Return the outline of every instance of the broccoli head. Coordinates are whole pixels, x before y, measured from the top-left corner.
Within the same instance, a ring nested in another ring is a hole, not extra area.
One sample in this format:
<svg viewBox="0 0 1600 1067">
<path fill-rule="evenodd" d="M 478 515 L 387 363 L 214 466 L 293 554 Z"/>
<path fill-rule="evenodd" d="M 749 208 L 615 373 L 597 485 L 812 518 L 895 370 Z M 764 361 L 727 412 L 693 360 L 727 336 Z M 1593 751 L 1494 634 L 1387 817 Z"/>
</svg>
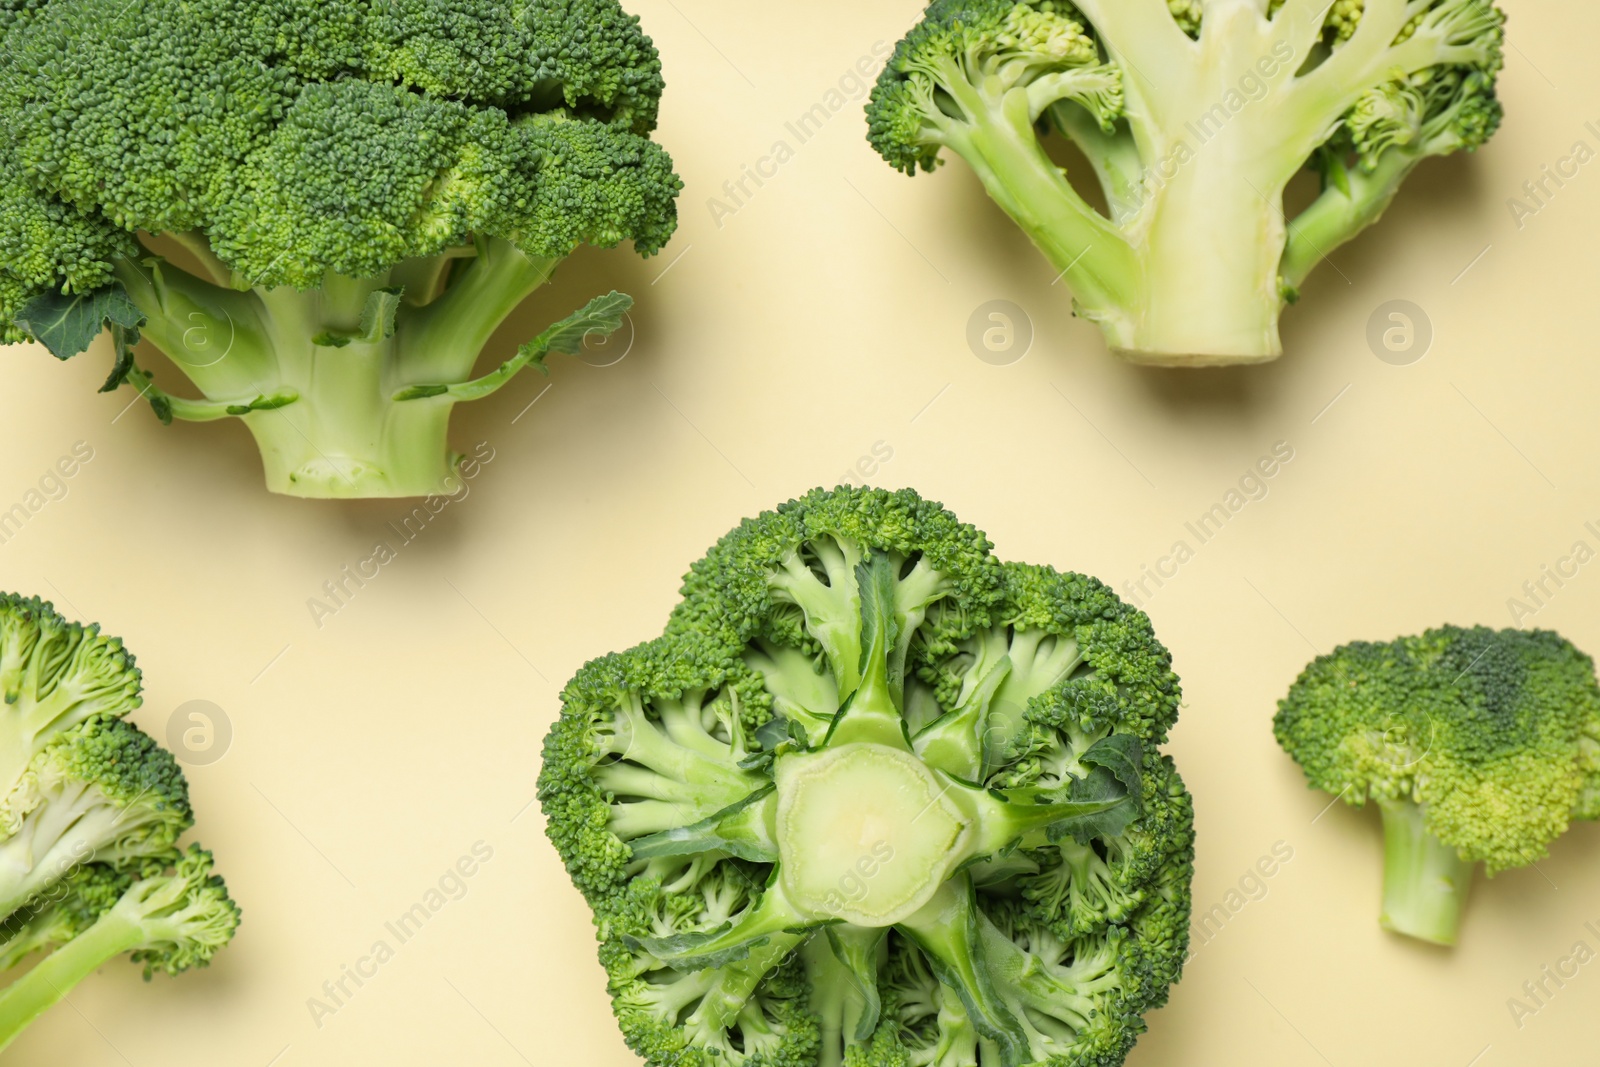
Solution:
<svg viewBox="0 0 1600 1067">
<path fill-rule="evenodd" d="M 629 1045 L 655 1067 L 1001 1067 L 1120 1063 L 1180 972 L 1187 945 L 1193 841 L 1191 800 L 1170 760 L 1159 751 L 1178 713 L 1179 683 L 1147 620 L 1093 578 L 997 561 L 985 536 L 914 492 L 843 488 L 814 492 L 741 524 L 693 565 L 662 637 L 588 663 L 564 690 L 562 714 L 547 736 L 539 788 L 551 838 L 593 910 L 615 1010 Z"/>
<path fill-rule="evenodd" d="M 140 674 L 120 641 L 92 627 L 69 623 L 44 601 L 0 593 L 0 869 L 0 966 L 12 981 L 0 993 L 0 1048 L 89 974 L 122 953 L 145 965 L 146 977 L 158 970 L 173 974 L 204 963 L 231 938 L 240 916 L 206 852 L 193 845 L 182 851 L 176 842 L 194 823 L 185 777 L 172 755 L 123 717 L 140 704 Z"/>
<path fill-rule="evenodd" d="M 1390 930 L 1442 944 L 1454 944 L 1474 869 L 1481 862 L 1489 875 L 1536 862 L 1574 820 L 1600 817 L 1600 693 L 1591 659 L 1554 632 L 1445 627 L 1387 643 L 1355 642 L 1311 662 L 1281 702 L 1274 724 L 1278 742 L 1303 769 L 1310 785 L 1357 806 L 1376 801 L 1382 816 L 1385 844 L 1382 924 Z"/>
<path fill-rule="evenodd" d="M 871 143 L 892 166 L 909 174 L 933 169 L 947 148 L 970 164 L 994 201 L 1023 228 L 1071 288 L 1076 312 L 1100 325 L 1114 351 L 1137 362 L 1189 366 L 1266 361 L 1282 353 L 1277 320 L 1315 265 L 1382 215 L 1406 176 L 1425 158 L 1476 149 L 1493 135 L 1502 119 L 1494 82 L 1502 65 L 1503 15 L 1486 0 L 1207 0 L 934 0 L 888 62 L 868 105 Z M 1045 134 L 1060 134 L 1082 150 L 1106 207 L 1093 206 L 1046 151 Z M 1293 219 L 1284 217 L 1283 191 L 1294 174 L 1308 168 L 1320 176 L 1322 195 Z"/>
<path fill-rule="evenodd" d="M 479 0 L 275 0 L 242 6 L 233 0 L 57 0 L 0 10 L 0 342 L 38 341 L 65 360 L 109 328 L 117 359 L 105 389 L 134 385 L 164 421 L 242 418 L 259 443 L 270 490 L 312 497 L 418 496 L 439 491 L 454 469 L 446 438 L 451 407 L 493 393 L 520 370 L 619 326 L 631 300 L 613 292 L 529 343 L 492 373 L 473 378 L 474 363 L 496 328 L 580 243 L 609 247 L 626 240 L 649 256 L 673 234 L 679 181 L 665 152 L 650 140 L 663 83 L 655 47 L 615 0 L 541 0 L 514 6 Z M 158 388 L 132 352 L 141 337 L 162 350 L 203 396 L 186 400 Z"/>
</svg>

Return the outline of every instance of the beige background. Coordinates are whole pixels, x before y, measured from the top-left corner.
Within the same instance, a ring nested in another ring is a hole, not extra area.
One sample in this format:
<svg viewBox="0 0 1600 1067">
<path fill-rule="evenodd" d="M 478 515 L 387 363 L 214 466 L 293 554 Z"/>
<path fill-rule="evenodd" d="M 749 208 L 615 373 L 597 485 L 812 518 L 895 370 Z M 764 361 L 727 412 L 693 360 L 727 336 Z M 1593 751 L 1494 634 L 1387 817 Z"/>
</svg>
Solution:
<svg viewBox="0 0 1600 1067">
<path fill-rule="evenodd" d="M 208 972 L 144 988 L 132 966 L 109 966 L 17 1042 L 7 1062 L 74 1065 L 633 1064 L 609 1016 L 586 911 L 545 841 L 533 797 L 539 748 L 562 682 L 587 658 L 657 634 L 687 563 L 741 517 L 847 473 L 876 446 L 893 454 L 870 481 L 918 488 L 989 532 L 1002 556 L 1091 572 L 1120 586 L 1157 561 L 1280 440 L 1295 458 L 1146 604 L 1184 679 L 1188 702 L 1171 747 L 1198 801 L 1197 910 L 1242 902 L 1227 893 L 1280 840 L 1294 855 L 1204 946 L 1130 1062 L 1150 1065 L 1567 1064 L 1591 1062 L 1600 964 L 1590 964 L 1519 1030 L 1505 1002 L 1581 939 L 1600 949 L 1600 827 L 1574 829 L 1539 866 L 1480 884 L 1455 953 L 1394 941 L 1376 926 L 1379 844 L 1374 820 L 1308 791 L 1269 733 L 1274 702 L 1314 651 L 1448 621 L 1511 625 L 1507 601 L 1600 525 L 1594 320 L 1600 163 L 1591 164 L 1518 230 L 1505 201 L 1582 139 L 1600 148 L 1595 8 L 1508 0 L 1514 46 L 1502 82 L 1508 126 L 1480 156 L 1426 165 L 1381 225 L 1318 273 L 1284 323 L 1288 357 L 1268 368 L 1198 373 L 1143 371 L 1112 362 L 1095 330 L 1075 320 L 1050 271 L 958 163 L 913 182 L 873 156 L 854 100 L 803 146 L 785 129 L 879 43 L 892 43 L 916 18 L 918 1 L 813 4 L 776 14 L 729 0 L 633 0 L 664 53 L 669 84 L 661 133 L 686 179 L 680 234 L 659 259 L 582 252 L 495 346 L 494 358 L 607 284 L 638 295 L 636 343 L 616 366 L 557 365 L 550 390 L 534 375 L 456 417 L 457 446 L 488 441 L 496 456 L 470 488 L 337 613 L 315 621 L 307 603 L 406 512 L 397 502 L 342 505 L 269 497 L 242 426 L 160 426 L 130 392 L 99 396 L 105 350 L 61 367 L 36 348 L 4 352 L 0 510 L 19 500 L 79 440 L 95 458 L 0 551 L 0 586 L 38 593 L 126 638 L 148 675 L 141 725 L 162 736 L 182 703 L 205 699 L 224 709 L 234 736 L 223 759 L 191 770 L 200 827 L 247 913 L 241 936 Z M 373 946 L 478 841 L 494 855 L 349 1001 L 316 1023 L 307 1002 Z M 1427 356 L 1409 367 L 1381 363 L 1364 339 L 1374 309 L 1397 298 L 1423 307 L 1436 334 Z M 992 298 L 1025 308 L 1037 338 L 1019 363 L 990 366 L 967 347 L 968 317 Z M 1600 652 L 1600 562 L 1581 570 L 1532 620 Z M 796 152 L 771 180 L 719 226 L 706 202 L 783 138 Z"/>
</svg>

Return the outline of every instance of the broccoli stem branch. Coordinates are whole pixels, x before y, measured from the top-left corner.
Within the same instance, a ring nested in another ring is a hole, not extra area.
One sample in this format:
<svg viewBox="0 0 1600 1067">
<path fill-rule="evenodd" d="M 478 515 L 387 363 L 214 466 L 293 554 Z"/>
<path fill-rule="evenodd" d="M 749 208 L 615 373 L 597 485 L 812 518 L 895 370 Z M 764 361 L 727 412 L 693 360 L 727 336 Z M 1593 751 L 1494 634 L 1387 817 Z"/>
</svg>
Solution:
<svg viewBox="0 0 1600 1067">
<path fill-rule="evenodd" d="M 1320 196 L 1292 221 L 1279 275 L 1285 287 L 1292 292 L 1297 292 L 1313 269 L 1336 250 L 1378 220 L 1393 200 L 1404 180 L 1421 160 L 1416 155 L 1396 149 L 1384 153 L 1371 172 L 1357 168 L 1346 172 L 1347 191 L 1330 182 Z"/>
<path fill-rule="evenodd" d="M 1140 269 L 1128 243 L 1115 226 L 1087 204 L 1044 151 L 1035 133 L 1026 92 L 1016 91 L 1003 98 L 997 114 L 992 104 L 957 78 L 946 79 L 954 95 L 975 120 L 969 124 L 951 121 L 942 135 L 946 143 L 969 163 L 993 200 L 1028 235 L 1067 282 L 1083 316 L 1099 322 L 1133 302 L 1140 280 Z"/>
<path fill-rule="evenodd" d="M 1467 897 L 1476 864 L 1461 857 L 1458 851 L 1435 838 L 1426 828 L 1424 807 L 1404 799 L 1379 801 L 1385 838 L 1383 896 L 1381 923 L 1388 930 L 1445 946 L 1456 944 L 1461 913 Z"/>
<path fill-rule="evenodd" d="M 865 975 L 848 966 L 839 958 L 837 945 L 849 954 L 856 949 L 864 966 L 870 962 L 875 972 L 876 954 L 885 932 L 843 925 L 814 933 L 799 949 L 811 993 L 809 1009 L 818 1017 L 820 1034 L 817 1067 L 843 1067 L 847 1048 L 869 1038 L 880 1010 L 879 996 L 875 974 Z"/>
<path fill-rule="evenodd" d="M 281 389 L 269 394 L 263 394 L 231 400 L 209 401 L 197 401 L 174 396 L 160 389 L 149 375 L 137 366 L 132 366 L 125 379 L 138 390 L 141 396 L 153 401 L 168 417 L 184 421 L 207 422 L 232 417 L 240 417 L 252 411 L 283 407 L 299 398 L 298 392 L 292 389 Z"/>
<path fill-rule="evenodd" d="M 898 927 L 926 954 L 940 982 L 956 991 L 976 1031 L 995 1045 L 1001 1067 L 1019 1067 L 1034 1060 L 1025 1028 L 1001 997 L 994 981 L 980 924 L 981 920 L 969 878 L 963 874 L 945 884 L 926 906 Z"/>
<path fill-rule="evenodd" d="M 4 1048 L 37 1017 L 61 1000 L 80 982 L 111 959 L 141 946 L 145 939 L 145 932 L 139 924 L 114 909 L 104 915 L 88 929 L 56 950 L 0 993 L 0 1049 Z"/>
<path fill-rule="evenodd" d="M 219 286 L 233 288 L 234 272 L 215 255 L 206 236 L 198 231 L 170 232 L 167 236 L 194 256 L 204 271 L 207 280 Z"/>
<path fill-rule="evenodd" d="M 451 279 L 442 296 L 406 315 L 399 348 L 399 379 L 406 384 L 421 382 L 461 382 L 471 374 L 475 362 L 498 327 L 524 300 L 548 280 L 560 260 L 530 258 L 508 241 L 496 238 L 480 240 L 477 257 Z"/>
</svg>

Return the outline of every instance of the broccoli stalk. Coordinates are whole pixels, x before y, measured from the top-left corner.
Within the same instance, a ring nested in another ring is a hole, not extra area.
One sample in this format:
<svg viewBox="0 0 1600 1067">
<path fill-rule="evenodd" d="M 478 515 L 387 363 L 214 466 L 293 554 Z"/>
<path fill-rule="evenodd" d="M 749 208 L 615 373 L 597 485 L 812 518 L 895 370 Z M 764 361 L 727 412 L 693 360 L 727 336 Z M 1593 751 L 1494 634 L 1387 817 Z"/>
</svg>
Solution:
<svg viewBox="0 0 1600 1067">
<path fill-rule="evenodd" d="M 1380 923 L 1391 931 L 1443 945 L 1455 945 L 1460 922 L 1476 863 L 1463 857 L 1458 849 L 1442 843 L 1427 828 L 1423 806 L 1405 799 L 1386 799 L 1378 801 L 1384 832 L 1383 893 Z"/>
<path fill-rule="evenodd" d="M 541 368 L 550 351 L 575 352 L 592 336 L 605 336 L 619 327 L 632 299 L 613 291 L 553 327 L 487 375 L 473 378 L 473 365 L 498 326 L 548 278 L 557 261 L 529 257 L 505 240 L 485 240 L 461 253 L 408 262 L 385 274 L 357 279 L 329 272 L 318 289 L 301 291 L 289 286 L 240 292 L 196 277 L 157 257 L 119 261 L 114 273 L 141 315 L 140 334 L 167 354 L 208 400 L 186 400 L 163 392 L 137 364 L 128 365 L 127 379 L 151 400 L 161 418 L 203 422 L 238 416 L 250 430 L 261 451 L 270 491 L 314 497 L 404 497 L 439 492 L 460 459 L 447 445 L 449 418 L 455 404 L 492 395 L 530 364 Z"/>
<path fill-rule="evenodd" d="M 92 924 L 58 948 L 0 992 L 0 1050 L 7 1046 L 34 1019 L 65 997 L 80 982 L 117 956 L 130 953 L 136 962 L 144 962 L 147 979 L 158 969 L 171 975 L 209 962 L 214 953 L 230 941 L 239 922 L 239 912 L 213 868 L 211 854 L 194 846 L 171 860 L 171 870 L 141 878 Z"/>
<path fill-rule="evenodd" d="M 447 492 L 458 460 L 446 440 L 452 407 L 493 394 L 521 370 L 617 329 L 632 300 L 616 293 L 599 297 L 478 377 L 473 368 L 495 331 L 581 243 L 655 254 L 675 230 L 679 182 L 665 153 L 651 141 L 662 84 L 655 48 L 614 0 L 533 3 L 515 11 L 486 1 L 396 8 L 296 2 L 272 3 L 242 22 L 232 0 L 175 5 L 165 0 L 65 0 L 0 22 L 0 342 L 38 341 L 62 360 L 81 354 L 102 331 L 110 332 L 115 363 L 104 390 L 131 384 L 164 422 L 242 419 L 260 446 L 269 490 L 305 497 L 397 497 Z M 141 339 L 160 349 L 201 395 L 186 398 L 159 386 L 135 350 Z M 162 256 L 146 234 L 169 239 L 183 251 Z"/>
<path fill-rule="evenodd" d="M 1112 350 L 1136 362 L 1186 366 L 1265 361 L 1281 355 L 1278 316 L 1316 264 L 1379 217 L 1409 172 L 1424 158 L 1478 147 L 1494 133 L 1501 117 L 1492 82 L 1501 65 L 1502 15 L 1483 0 L 1370 0 L 1358 7 L 1311 0 L 1219 0 L 1198 11 L 1157 0 L 935 0 L 887 64 L 868 107 L 872 143 L 890 164 L 910 174 L 935 168 L 945 148 L 967 161 L 995 202 L 1030 236 L 1072 291 L 1076 312 L 1100 325 Z M 1109 206 L 1105 214 L 1091 206 L 1041 144 L 1040 130 L 1056 130 L 1081 148 Z M 1323 195 L 1300 216 L 1286 219 L 1282 195 L 1291 178 L 1308 164 L 1323 174 Z"/>
</svg>

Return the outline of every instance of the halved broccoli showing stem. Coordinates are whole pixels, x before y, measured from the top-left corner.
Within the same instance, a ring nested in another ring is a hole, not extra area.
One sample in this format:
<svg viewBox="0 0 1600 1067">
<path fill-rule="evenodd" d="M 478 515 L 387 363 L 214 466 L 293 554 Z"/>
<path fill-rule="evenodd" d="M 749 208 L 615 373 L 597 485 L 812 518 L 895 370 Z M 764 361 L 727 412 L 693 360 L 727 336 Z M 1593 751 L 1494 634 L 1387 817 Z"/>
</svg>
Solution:
<svg viewBox="0 0 1600 1067">
<path fill-rule="evenodd" d="M 615 1010 L 629 1045 L 655 1067 L 1021 1067 L 1038 1064 L 1119 1064 L 1179 975 L 1186 951 L 1193 847 L 1192 803 L 1170 759 L 1158 751 L 1177 715 L 1179 684 L 1148 620 L 1092 578 L 995 560 L 984 535 L 913 492 L 842 488 L 816 491 L 740 525 L 693 566 L 663 637 L 587 664 L 565 689 L 563 712 L 546 739 L 539 791 L 551 838 L 594 911 Z"/>
<path fill-rule="evenodd" d="M 892 166 L 909 174 L 934 169 L 946 148 L 970 164 L 992 198 L 1032 239 L 1072 291 L 1076 312 L 1100 325 L 1113 351 L 1137 362 L 1189 366 L 1266 361 L 1282 354 L 1278 318 L 1316 264 L 1379 218 L 1415 166 L 1426 158 L 1477 149 L 1494 134 L 1503 116 L 1494 85 L 1502 64 L 1503 14 L 1484 0 L 934 0 L 889 60 L 869 103 L 870 142 Z M 1070 138 L 1088 162 L 1107 208 L 1093 206 L 1045 149 L 1043 132 Z M 1308 167 L 1320 177 L 1321 195 L 1292 219 L 1285 216 L 1284 193 L 1292 177 Z"/>
<path fill-rule="evenodd" d="M 0 990 L 0 1048 L 103 964 L 124 953 L 145 967 L 145 977 L 203 966 L 232 938 L 241 917 L 208 853 L 195 844 L 182 849 L 177 841 L 194 824 L 186 780 L 172 755 L 123 717 L 140 704 L 140 673 L 119 640 L 102 635 L 97 627 L 68 623 L 43 600 L 0 594 L 0 840 L 0 967 L 9 983 Z"/>
<path fill-rule="evenodd" d="M 482 0 L 264 0 L 59 0 L 0 8 L 0 343 L 36 340 L 65 360 L 109 328 L 117 357 L 105 389 L 132 384 L 164 421 L 241 418 L 260 445 L 269 490 L 305 497 L 396 497 L 440 493 L 455 469 L 446 434 L 453 405 L 487 396 L 552 352 L 574 353 L 586 335 L 617 330 L 632 300 L 614 291 L 528 343 L 497 368 L 474 378 L 474 365 L 495 331 L 580 243 L 655 253 L 674 232 L 679 181 L 665 152 L 650 140 L 663 83 L 655 47 L 615 0 L 540 0 L 516 6 Z M 133 352 L 140 337 L 157 346 L 203 395 L 187 400 L 158 387 Z M 182 248 L 177 258 L 157 254 L 148 236 L 163 235 Z"/>
<path fill-rule="evenodd" d="M 1481 862 L 1489 875 L 1534 863 L 1546 855 L 1548 845 L 1567 830 L 1570 820 L 1600 818 L 1600 692 L 1591 658 L 1554 632 L 1444 627 L 1391 642 L 1354 642 L 1311 662 L 1280 703 L 1274 726 L 1278 742 L 1303 769 L 1310 785 L 1358 807 L 1375 801 L 1383 819 L 1384 849 L 1381 923 L 1392 931 L 1443 945 L 1455 945 L 1474 870 Z"/>
</svg>

